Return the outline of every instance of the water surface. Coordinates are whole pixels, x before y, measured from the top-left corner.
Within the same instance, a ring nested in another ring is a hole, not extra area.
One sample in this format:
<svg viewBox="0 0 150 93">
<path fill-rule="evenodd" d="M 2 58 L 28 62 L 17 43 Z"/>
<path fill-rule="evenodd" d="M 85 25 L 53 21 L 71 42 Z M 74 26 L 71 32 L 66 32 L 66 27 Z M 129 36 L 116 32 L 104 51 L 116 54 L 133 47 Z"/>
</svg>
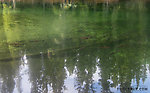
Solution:
<svg viewBox="0 0 150 93">
<path fill-rule="evenodd" d="M 150 50 L 149 37 L 150 11 L 149 3 L 141 2 L 126 2 L 124 3 L 114 3 L 109 5 L 102 4 L 93 9 L 92 9 L 85 5 L 79 8 L 71 9 L 62 9 L 54 6 L 50 8 L 33 7 L 31 8 L 17 8 L 14 10 L 8 8 L 0 10 L 0 92 L 3 93 L 69 93 L 112 93 L 110 92 L 119 93 L 149 93 L 150 85 L 150 71 L 149 60 Z"/>
</svg>

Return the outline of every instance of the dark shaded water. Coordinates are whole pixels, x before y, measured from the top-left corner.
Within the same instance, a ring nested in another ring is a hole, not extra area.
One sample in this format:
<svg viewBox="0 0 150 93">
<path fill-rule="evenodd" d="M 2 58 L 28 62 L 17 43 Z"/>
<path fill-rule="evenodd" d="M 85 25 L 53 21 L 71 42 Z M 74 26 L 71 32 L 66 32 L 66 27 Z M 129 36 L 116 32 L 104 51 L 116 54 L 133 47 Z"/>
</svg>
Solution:
<svg viewBox="0 0 150 93">
<path fill-rule="evenodd" d="M 0 10 L 0 92 L 3 93 L 69 93 L 112 93 L 110 92 L 119 93 L 150 93 L 150 71 L 149 60 L 150 50 L 149 37 L 150 11 L 149 3 L 141 2 L 131 2 L 110 4 L 109 6 L 105 5 L 96 6 L 96 8 L 91 10 L 88 6 L 85 5 L 79 8 L 71 9 L 61 9 L 54 6 L 46 9 L 34 7 L 30 8 L 18 8 L 14 10 L 7 8 Z"/>
</svg>

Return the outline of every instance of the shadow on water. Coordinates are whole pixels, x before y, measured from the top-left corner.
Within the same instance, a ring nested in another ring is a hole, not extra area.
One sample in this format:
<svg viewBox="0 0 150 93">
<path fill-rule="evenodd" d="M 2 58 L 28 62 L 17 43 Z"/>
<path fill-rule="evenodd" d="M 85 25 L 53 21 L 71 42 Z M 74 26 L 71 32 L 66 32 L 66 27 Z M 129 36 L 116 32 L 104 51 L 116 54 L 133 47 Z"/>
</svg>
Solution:
<svg viewBox="0 0 150 93">
<path fill-rule="evenodd" d="M 143 92 L 149 92 L 150 87 L 149 85 L 150 81 L 149 79 L 150 75 L 149 58 L 150 53 L 149 35 L 149 10 L 148 3 L 140 2 L 113 3 L 108 6 L 102 4 L 96 6 L 95 11 L 87 6 L 81 6 L 76 9 L 61 9 L 54 6 L 49 9 L 48 8 L 43 11 L 43 8 L 19 8 L 15 10 L 8 8 L 0 10 L 0 31 L 0 93 L 50 93 L 52 92 L 57 93 L 71 93 L 69 92 L 78 93 L 100 93 L 98 92 L 107 93 L 129 93 L 142 91 Z M 102 9 L 98 9 L 99 6 Z"/>
</svg>

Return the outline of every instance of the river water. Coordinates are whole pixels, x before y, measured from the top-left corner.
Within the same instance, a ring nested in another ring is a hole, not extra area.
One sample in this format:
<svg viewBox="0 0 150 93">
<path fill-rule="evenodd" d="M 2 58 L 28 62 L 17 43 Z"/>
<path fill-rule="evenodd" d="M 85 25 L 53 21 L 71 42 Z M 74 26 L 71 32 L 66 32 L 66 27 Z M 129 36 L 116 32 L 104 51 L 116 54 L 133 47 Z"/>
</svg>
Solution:
<svg viewBox="0 0 150 93">
<path fill-rule="evenodd" d="M 150 93 L 150 56 L 150 46 L 149 42 L 150 28 L 150 4 L 142 1 L 136 1 L 132 2 L 121 2 L 108 4 L 101 4 L 96 6 L 80 5 L 75 8 L 58 8 L 58 5 L 49 6 L 49 8 L 45 7 L 24 5 L 23 7 L 16 7 L 16 9 L 5 8 L 0 10 L 0 93 Z"/>
</svg>

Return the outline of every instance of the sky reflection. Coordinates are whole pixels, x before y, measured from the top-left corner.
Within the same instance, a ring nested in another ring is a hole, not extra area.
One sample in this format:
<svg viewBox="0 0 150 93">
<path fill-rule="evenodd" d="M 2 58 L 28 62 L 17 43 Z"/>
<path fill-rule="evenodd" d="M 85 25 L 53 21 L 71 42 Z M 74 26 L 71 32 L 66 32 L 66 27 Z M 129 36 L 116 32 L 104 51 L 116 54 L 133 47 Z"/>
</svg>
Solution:
<svg viewBox="0 0 150 93">
<path fill-rule="evenodd" d="M 149 37 L 150 33 L 149 28 L 149 7 L 144 3 L 132 3 L 130 7 L 129 2 L 122 5 L 118 4 L 115 4 L 109 7 L 104 6 L 100 6 L 102 10 L 98 10 L 90 11 L 87 9 L 79 11 L 77 10 L 73 11 L 71 10 L 67 11 L 63 10 L 63 11 L 55 9 L 55 6 L 51 11 L 40 9 L 28 9 L 16 10 L 16 12 L 11 13 L 11 9 L 7 11 L 3 10 L 0 16 L 2 20 L 0 20 L 1 25 L 2 29 L 0 29 L 0 93 L 70 93 L 101 93 L 112 93 L 110 92 L 119 93 L 134 93 L 141 92 L 140 90 L 133 90 L 134 87 L 143 88 L 149 89 L 141 91 L 144 92 L 150 93 L 150 66 L 149 68 L 150 60 L 150 50 Z M 145 8 L 137 8 L 140 6 L 145 6 Z M 62 13 L 62 16 L 57 16 Z M 22 54 L 21 51 L 25 51 Z M 135 11 L 133 14 L 133 10 Z"/>
<path fill-rule="evenodd" d="M 14 92 L 12 93 L 31 93 L 31 82 L 29 80 L 29 66 L 28 68 L 29 64 L 28 66 L 28 60 L 26 54 L 21 58 L 21 63 L 19 67 L 19 72 L 17 76 L 14 80 L 15 80 L 15 85 L 16 83 L 14 90 Z"/>
<path fill-rule="evenodd" d="M 93 93 L 93 92 L 97 93 L 102 92 L 106 92 L 110 91 L 115 93 L 119 93 L 125 90 L 121 90 L 119 89 L 126 88 L 137 88 L 135 87 L 142 88 L 146 88 L 149 90 L 142 90 L 142 92 L 146 92 L 148 93 L 150 88 L 149 83 L 150 83 L 150 79 L 149 64 L 141 64 L 141 68 L 142 73 L 137 77 L 138 74 L 133 77 L 135 78 L 125 78 L 119 75 L 116 77 L 112 77 L 114 76 L 110 74 L 117 73 L 119 73 L 119 71 L 113 72 L 113 70 L 108 73 L 107 71 L 111 68 L 107 68 L 108 63 L 106 64 L 104 63 L 108 61 L 103 62 L 105 58 L 101 58 L 96 55 L 93 61 L 89 61 L 87 65 L 91 63 L 92 62 L 96 63 L 94 66 L 90 65 L 90 68 L 81 66 L 82 60 L 81 58 L 85 58 L 83 57 L 87 55 L 78 55 L 79 53 L 76 54 L 79 56 L 77 56 L 73 53 L 73 55 L 68 56 L 63 57 L 62 55 L 60 58 L 60 55 L 49 58 L 44 54 L 36 56 L 28 56 L 25 54 L 22 56 L 18 64 L 18 66 L 16 66 L 16 71 L 14 75 L 12 74 L 11 80 L 6 78 L 8 83 L 14 82 L 14 88 L 12 92 L 10 93 L 36 93 L 34 92 L 41 93 L 53 93 L 54 91 L 57 93 L 57 92 L 70 93 L 88 92 Z M 0 73 L 0 86 L 1 90 L 6 91 L 3 87 L 4 84 L 6 84 L 4 79 L 3 76 L 5 74 Z M 122 87 L 122 83 L 124 83 L 128 82 L 128 79 L 132 81 L 128 83 L 132 86 L 126 86 Z M 131 90 L 131 92 L 135 93 L 139 93 L 141 92 L 138 88 L 138 90 Z M 75 55 L 74 56 L 77 58 L 70 59 L 71 56 Z M 121 79 L 125 79 L 126 82 L 122 81 L 120 82 Z M 11 66 L 12 62 L 6 63 Z M 90 52 L 86 51 L 89 52 L 85 54 L 89 55 Z M 4 70 L 8 68 L 4 68 L 3 67 L 3 72 Z M 113 65 L 118 66 L 116 63 Z M 77 62 L 76 59 L 80 59 Z M 114 84 L 117 83 L 115 87 Z M 91 58 L 89 60 L 93 57 L 90 55 Z M 117 82 L 115 79 L 117 79 L 118 78 Z M 140 72 L 136 72 L 134 73 L 138 73 Z M 130 90 L 126 90 L 124 91 L 128 91 Z M 9 87 L 9 85 L 6 86 Z M 1 65 L 2 67 L 2 62 Z M 132 69 L 134 68 L 133 66 Z M 142 74 L 145 73 L 144 75 Z M 15 76 L 14 78 L 12 77 Z"/>
</svg>

